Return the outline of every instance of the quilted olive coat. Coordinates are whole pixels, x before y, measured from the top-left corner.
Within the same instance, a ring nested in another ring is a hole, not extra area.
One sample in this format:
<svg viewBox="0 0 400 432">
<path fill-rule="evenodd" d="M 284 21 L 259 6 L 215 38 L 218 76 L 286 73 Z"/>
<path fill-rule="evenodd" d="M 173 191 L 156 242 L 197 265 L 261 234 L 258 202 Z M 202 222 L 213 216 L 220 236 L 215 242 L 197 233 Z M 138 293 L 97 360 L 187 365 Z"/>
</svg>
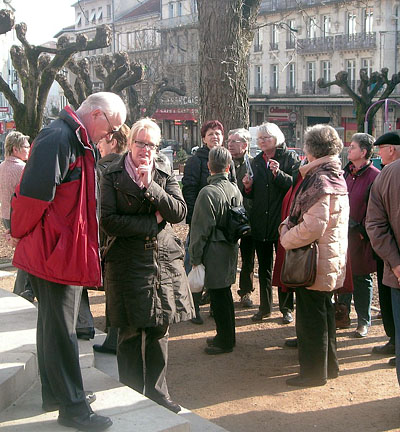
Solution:
<svg viewBox="0 0 400 432">
<path fill-rule="evenodd" d="M 108 236 L 110 246 L 105 257 L 105 282 L 107 311 L 112 327 L 153 327 L 191 319 L 194 315 L 193 302 L 183 264 L 184 250 L 180 241 L 175 235 L 170 224 L 182 221 L 186 215 L 186 206 L 178 183 L 169 166 L 162 159 L 156 159 L 152 182 L 147 189 L 140 189 L 127 173 L 124 167 L 125 154 L 108 167 L 104 173 L 101 184 L 101 226 Z M 158 225 L 155 213 L 157 209 L 165 219 Z"/>
</svg>

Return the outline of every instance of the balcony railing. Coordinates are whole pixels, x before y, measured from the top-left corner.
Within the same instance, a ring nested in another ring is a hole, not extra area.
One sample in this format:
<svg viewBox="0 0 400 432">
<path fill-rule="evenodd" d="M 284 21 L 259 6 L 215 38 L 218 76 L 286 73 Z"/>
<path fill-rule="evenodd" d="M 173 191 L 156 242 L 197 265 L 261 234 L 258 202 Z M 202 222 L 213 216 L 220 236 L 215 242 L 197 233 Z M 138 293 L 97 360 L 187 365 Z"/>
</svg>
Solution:
<svg viewBox="0 0 400 432">
<path fill-rule="evenodd" d="M 197 26 L 198 18 L 197 14 L 187 14 L 189 15 L 184 15 L 176 17 L 171 18 L 163 19 L 160 20 L 160 28 L 161 30 L 166 29 L 170 29 L 172 28 L 188 26 L 196 24 Z"/>
<path fill-rule="evenodd" d="M 354 91 L 356 91 L 360 84 L 360 80 L 350 80 L 349 78 L 348 83 L 350 88 Z M 341 90 L 341 94 L 347 94 L 342 88 Z"/>
<path fill-rule="evenodd" d="M 270 51 L 274 51 L 278 50 L 278 43 L 272 42 L 270 42 Z"/>
<path fill-rule="evenodd" d="M 315 81 L 306 81 L 302 83 L 302 94 L 306 95 L 315 94 L 316 94 L 316 91 L 317 85 Z"/>
<path fill-rule="evenodd" d="M 295 49 L 296 47 L 296 40 L 287 40 L 286 43 L 286 49 Z"/>
<path fill-rule="evenodd" d="M 325 37 L 321 37 L 302 39 L 297 39 L 297 49 L 300 54 L 315 53 L 323 53 L 330 52 L 334 50 L 334 40 L 333 36 L 329 36 Z"/>
<path fill-rule="evenodd" d="M 365 49 L 376 48 L 376 35 L 375 31 L 370 33 L 360 33 L 341 35 L 335 35 L 335 50 L 344 50 Z"/>
<path fill-rule="evenodd" d="M 276 95 L 278 94 L 278 90 L 279 90 L 277 86 L 270 86 L 270 92 L 269 90 L 270 95 Z"/>
<path fill-rule="evenodd" d="M 296 92 L 296 90 L 294 86 L 286 86 L 286 94 L 289 95 L 294 95 Z"/>
<path fill-rule="evenodd" d="M 329 95 L 330 93 L 330 87 L 322 88 L 319 87 L 317 83 L 316 86 L 316 93 L 322 95 Z"/>
<path fill-rule="evenodd" d="M 260 10 L 260 12 L 269 12 L 282 10 L 293 9 L 299 9 L 304 6 L 316 6 L 316 3 L 320 3 L 313 0 L 262 0 Z M 338 3 L 342 0 L 324 0 L 323 4 L 330 3 Z"/>
<path fill-rule="evenodd" d="M 258 96 L 263 94 L 263 90 L 262 87 L 254 87 L 254 95 Z"/>
<path fill-rule="evenodd" d="M 254 52 L 261 52 L 262 50 L 262 44 L 255 44 L 254 47 Z"/>
</svg>

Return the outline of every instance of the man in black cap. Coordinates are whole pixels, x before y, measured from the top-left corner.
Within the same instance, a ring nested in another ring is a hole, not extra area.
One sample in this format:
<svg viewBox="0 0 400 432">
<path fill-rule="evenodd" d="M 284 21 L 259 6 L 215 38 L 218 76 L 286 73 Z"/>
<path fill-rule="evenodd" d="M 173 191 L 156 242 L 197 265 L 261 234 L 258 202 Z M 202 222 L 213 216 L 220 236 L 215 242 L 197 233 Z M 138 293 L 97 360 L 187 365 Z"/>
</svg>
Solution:
<svg viewBox="0 0 400 432">
<path fill-rule="evenodd" d="M 384 266 L 383 261 L 377 256 L 377 273 L 379 300 L 383 324 L 386 334 L 389 338 L 389 340 L 385 345 L 373 347 L 372 352 L 376 354 L 387 355 L 391 355 L 395 354 L 395 328 L 392 309 L 391 288 L 382 282 Z M 374 144 L 377 148 L 382 161 L 382 165 L 386 166 L 400 158 L 400 136 L 394 132 L 389 132 L 384 134 L 376 140 Z M 389 362 L 390 366 L 396 366 L 395 358 L 391 358 Z"/>
<path fill-rule="evenodd" d="M 382 165 L 386 166 L 390 163 L 400 158 L 400 137 L 397 133 L 393 132 L 389 132 L 384 134 L 379 138 L 375 142 L 375 146 L 379 148 L 378 153 L 382 160 Z"/>
</svg>

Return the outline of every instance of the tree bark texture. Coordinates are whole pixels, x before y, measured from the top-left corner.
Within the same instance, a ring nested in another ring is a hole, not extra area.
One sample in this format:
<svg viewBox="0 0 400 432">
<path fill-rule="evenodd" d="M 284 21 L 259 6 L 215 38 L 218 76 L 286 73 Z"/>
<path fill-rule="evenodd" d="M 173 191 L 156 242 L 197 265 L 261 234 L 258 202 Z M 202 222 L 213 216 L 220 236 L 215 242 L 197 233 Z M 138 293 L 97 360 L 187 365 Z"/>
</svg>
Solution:
<svg viewBox="0 0 400 432">
<path fill-rule="evenodd" d="M 249 123 L 248 86 L 248 66 L 249 52 L 253 38 L 253 31 L 261 0 L 197 0 L 199 17 L 199 60 L 200 74 L 199 92 L 200 98 L 200 119 L 202 123 L 209 120 L 217 119 L 223 123 L 226 132 L 233 128 L 248 127 Z"/>
</svg>

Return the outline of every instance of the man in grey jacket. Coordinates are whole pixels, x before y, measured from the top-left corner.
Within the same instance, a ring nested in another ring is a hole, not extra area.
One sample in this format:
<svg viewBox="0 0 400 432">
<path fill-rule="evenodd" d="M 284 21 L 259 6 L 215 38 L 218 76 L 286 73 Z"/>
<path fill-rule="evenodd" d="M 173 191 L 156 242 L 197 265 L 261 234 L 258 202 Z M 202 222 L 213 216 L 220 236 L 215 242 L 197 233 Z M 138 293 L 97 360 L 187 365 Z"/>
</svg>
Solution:
<svg viewBox="0 0 400 432">
<path fill-rule="evenodd" d="M 398 192 L 400 188 L 400 160 L 397 160 L 387 165 L 378 176 L 372 186 L 368 206 L 366 220 L 366 229 L 371 241 L 372 246 L 375 251 L 384 262 L 384 266 L 383 283 L 391 288 L 392 305 L 395 328 L 396 366 L 398 380 L 400 385 L 400 363 L 399 359 L 400 353 L 400 251 L 399 247 L 400 243 L 400 197 Z M 391 133 L 398 136 L 397 144 L 388 144 L 387 147 L 392 146 L 400 146 L 400 138 L 397 134 Z M 392 139 L 396 140 L 394 135 Z"/>
</svg>

